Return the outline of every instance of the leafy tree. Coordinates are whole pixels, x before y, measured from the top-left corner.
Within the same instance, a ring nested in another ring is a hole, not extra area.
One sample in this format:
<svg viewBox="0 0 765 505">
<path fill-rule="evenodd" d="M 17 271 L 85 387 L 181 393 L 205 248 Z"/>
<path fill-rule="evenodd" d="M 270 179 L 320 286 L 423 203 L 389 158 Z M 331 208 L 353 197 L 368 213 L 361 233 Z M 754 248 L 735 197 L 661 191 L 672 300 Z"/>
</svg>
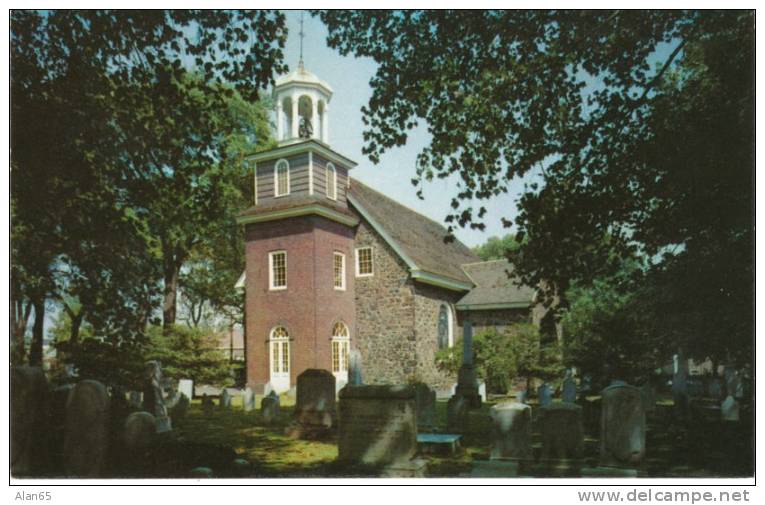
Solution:
<svg viewBox="0 0 765 505">
<path fill-rule="evenodd" d="M 260 88 L 272 82 L 274 73 L 284 71 L 282 50 L 286 36 L 283 14 L 270 11 L 16 11 L 11 12 L 11 119 L 12 240 L 12 269 L 16 342 L 32 305 L 35 316 L 29 362 L 40 363 L 45 298 L 76 299 L 96 326 L 106 326 L 111 333 L 120 333 L 118 326 L 130 326 L 124 336 L 141 333 L 152 312 L 157 281 L 164 277 L 167 324 L 174 318 L 174 282 L 189 237 L 176 234 L 182 228 L 183 210 L 204 212 L 209 197 L 214 205 L 224 170 L 208 168 L 224 157 L 215 142 L 228 134 L 231 123 L 220 124 L 227 101 L 236 92 L 248 101 L 256 100 Z M 176 228 L 158 225 L 157 213 L 165 211 L 162 217 L 176 221 Z M 169 196 L 176 196 L 176 207 L 163 207 Z M 155 271 L 158 259 L 163 270 Z"/>
<path fill-rule="evenodd" d="M 527 381 L 537 377 L 546 380 L 560 377 L 562 370 L 559 350 L 556 345 L 546 346 L 541 344 L 539 329 L 531 323 L 515 323 L 502 332 L 492 329 L 474 334 L 473 341 L 474 364 L 480 377 L 485 380 L 489 391 L 505 394 L 509 389 L 513 378 L 519 376 L 526 377 Z M 440 369 L 453 374 L 457 373 L 462 363 L 462 343 L 459 339 L 454 347 L 439 350 L 436 355 L 436 364 Z"/>
<path fill-rule="evenodd" d="M 473 250 L 483 261 L 502 259 L 506 258 L 509 252 L 518 249 L 519 245 L 515 238 L 515 234 L 507 234 L 502 238 L 495 236 L 490 237 L 485 243 L 473 248 Z"/>
<path fill-rule="evenodd" d="M 367 127 L 365 153 L 376 163 L 384 151 L 407 142 L 408 131 L 425 121 L 434 140 L 419 154 L 415 182 L 459 174 L 448 225 L 481 228 L 486 209 L 473 203 L 506 192 L 511 178 L 528 177 L 514 221 L 521 246 L 508 254 L 524 284 L 544 286 L 547 301 L 557 297 L 565 309 L 565 294 L 574 281 L 581 286 L 617 273 L 626 259 L 647 262 L 646 279 L 662 296 L 646 307 L 663 325 L 656 330 L 675 345 L 722 354 L 751 355 L 753 320 L 753 220 L 754 18 L 753 11 L 554 11 L 324 11 L 317 13 L 329 28 L 328 43 L 343 54 L 372 57 L 379 66 L 371 82 L 373 96 L 363 110 Z"/>
</svg>

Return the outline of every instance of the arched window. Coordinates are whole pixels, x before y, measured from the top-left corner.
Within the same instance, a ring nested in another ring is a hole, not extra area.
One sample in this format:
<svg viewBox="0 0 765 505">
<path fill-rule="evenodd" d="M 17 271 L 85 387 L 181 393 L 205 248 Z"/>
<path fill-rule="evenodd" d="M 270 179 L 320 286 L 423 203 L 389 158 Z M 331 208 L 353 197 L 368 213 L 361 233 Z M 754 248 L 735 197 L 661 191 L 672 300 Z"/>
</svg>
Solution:
<svg viewBox="0 0 765 505">
<path fill-rule="evenodd" d="M 289 334 L 286 328 L 280 325 L 273 328 L 270 333 L 270 344 L 271 378 L 272 382 L 284 380 L 286 376 L 287 383 L 289 382 L 290 362 L 290 349 Z"/>
<path fill-rule="evenodd" d="M 452 313 L 448 305 L 442 304 L 439 309 L 438 320 L 438 348 L 441 349 L 453 346 L 453 324 Z"/>
<path fill-rule="evenodd" d="M 331 163 L 327 163 L 326 168 L 326 193 L 328 198 L 335 200 L 337 199 L 337 176 L 335 166 Z"/>
<path fill-rule="evenodd" d="M 275 197 L 284 196 L 290 194 L 290 183 L 289 164 L 285 159 L 277 161 L 274 172 L 274 177 Z"/>
<path fill-rule="evenodd" d="M 336 322 L 333 328 L 332 335 L 332 372 L 337 375 L 342 375 L 343 380 L 347 380 L 347 376 L 349 355 L 349 331 L 347 326 L 342 322 Z"/>
</svg>

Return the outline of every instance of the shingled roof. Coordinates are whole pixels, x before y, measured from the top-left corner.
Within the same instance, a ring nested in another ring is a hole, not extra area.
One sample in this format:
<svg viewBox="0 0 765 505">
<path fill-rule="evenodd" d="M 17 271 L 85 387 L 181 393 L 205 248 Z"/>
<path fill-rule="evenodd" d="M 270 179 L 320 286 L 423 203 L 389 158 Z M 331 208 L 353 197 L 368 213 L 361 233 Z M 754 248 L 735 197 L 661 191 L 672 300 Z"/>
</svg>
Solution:
<svg viewBox="0 0 765 505">
<path fill-rule="evenodd" d="M 516 284 L 518 280 L 513 274 L 513 265 L 505 259 L 465 264 L 461 266 L 476 286 L 461 299 L 456 304 L 458 308 L 470 308 L 474 309 L 487 308 L 522 308 L 530 306 L 534 300 L 535 290 L 530 287 Z"/>
<path fill-rule="evenodd" d="M 448 233 L 442 225 L 374 190 L 353 178 L 350 183 L 349 202 L 386 240 L 408 265 L 416 279 L 416 272 L 424 276 L 429 274 L 455 281 L 465 289 L 470 289 L 473 283 L 463 270 L 460 265 L 481 261 L 469 248 L 457 240 L 447 243 L 443 242 Z"/>
</svg>

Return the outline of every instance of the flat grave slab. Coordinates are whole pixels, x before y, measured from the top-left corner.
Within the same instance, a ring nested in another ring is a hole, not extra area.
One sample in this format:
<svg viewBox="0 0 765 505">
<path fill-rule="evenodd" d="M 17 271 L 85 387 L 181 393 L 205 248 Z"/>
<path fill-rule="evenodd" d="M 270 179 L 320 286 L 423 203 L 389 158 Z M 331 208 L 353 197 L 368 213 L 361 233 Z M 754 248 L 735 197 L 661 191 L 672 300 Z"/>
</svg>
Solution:
<svg viewBox="0 0 765 505">
<path fill-rule="evenodd" d="M 446 434 L 422 433 L 417 435 L 417 441 L 418 447 L 422 453 L 447 453 L 455 456 L 460 449 L 460 440 L 463 435 L 455 434 Z"/>
</svg>

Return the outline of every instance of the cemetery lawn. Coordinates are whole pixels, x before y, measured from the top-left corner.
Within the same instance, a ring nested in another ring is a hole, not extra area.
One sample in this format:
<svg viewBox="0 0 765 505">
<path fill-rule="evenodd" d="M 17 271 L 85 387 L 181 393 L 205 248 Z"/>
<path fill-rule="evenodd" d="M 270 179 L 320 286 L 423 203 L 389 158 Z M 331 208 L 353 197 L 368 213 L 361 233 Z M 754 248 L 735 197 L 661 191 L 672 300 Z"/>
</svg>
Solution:
<svg viewBox="0 0 765 505">
<path fill-rule="evenodd" d="M 342 468 L 335 462 L 338 452 L 336 436 L 331 436 L 321 441 L 294 439 L 285 434 L 294 406 L 294 400 L 281 396 L 281 418 L 273 425 L 263 425 L 256 411 L 244 412 L 240 397 L 234 397 L 232 410 L 215 409 L 212 414 L 205 415 L 198 400 L 193 401 L 185 418 L 174 422 L 175 433 L 184 440 L 232 448 L 238 456 L 251 462 L 250 474 L 241 477 L 259 478 L 300 477 L 351 477 L 374 476 L 356 469 Z M 659 398 L 655 412 L 647 417 L 647 457 L 637 468 L 641 477 L 731 477 L 752 475 L 751 427 L 741 424 L 735 426 L 718 422 L 719 413 L 701 404 L 696 412 L 697 421 L 685 428 L 674 423 L 672 400 Z M 470 413 L 470 432 L 462 437 L 462 450 L 457 454 L 427 454 L 418 456 L 428 460 L 428 477 L 465 477 L 470 473 L 473 460 L 488 460 L 491 431 L 490 407 L 495 403 L 488 403 Z M 600 398 L 588 398 L 594 406 L 583 411 L 585 435 L 585 454 L 581 460 L 564 462 L 527 461 L 521 464 L 520 477 L 573 477 L 584 466 L 598 466 L 599 440 L 599 407 L 594 407 Z M 446 426 L 446 400 L 436 401 L 436 426 Z M 540 434 L 533 428 L 532 444 L 535 454 L 541 450 Z M 532 402 L 533 413 L 537 411 L 536 405 Z"/>
</svg>

